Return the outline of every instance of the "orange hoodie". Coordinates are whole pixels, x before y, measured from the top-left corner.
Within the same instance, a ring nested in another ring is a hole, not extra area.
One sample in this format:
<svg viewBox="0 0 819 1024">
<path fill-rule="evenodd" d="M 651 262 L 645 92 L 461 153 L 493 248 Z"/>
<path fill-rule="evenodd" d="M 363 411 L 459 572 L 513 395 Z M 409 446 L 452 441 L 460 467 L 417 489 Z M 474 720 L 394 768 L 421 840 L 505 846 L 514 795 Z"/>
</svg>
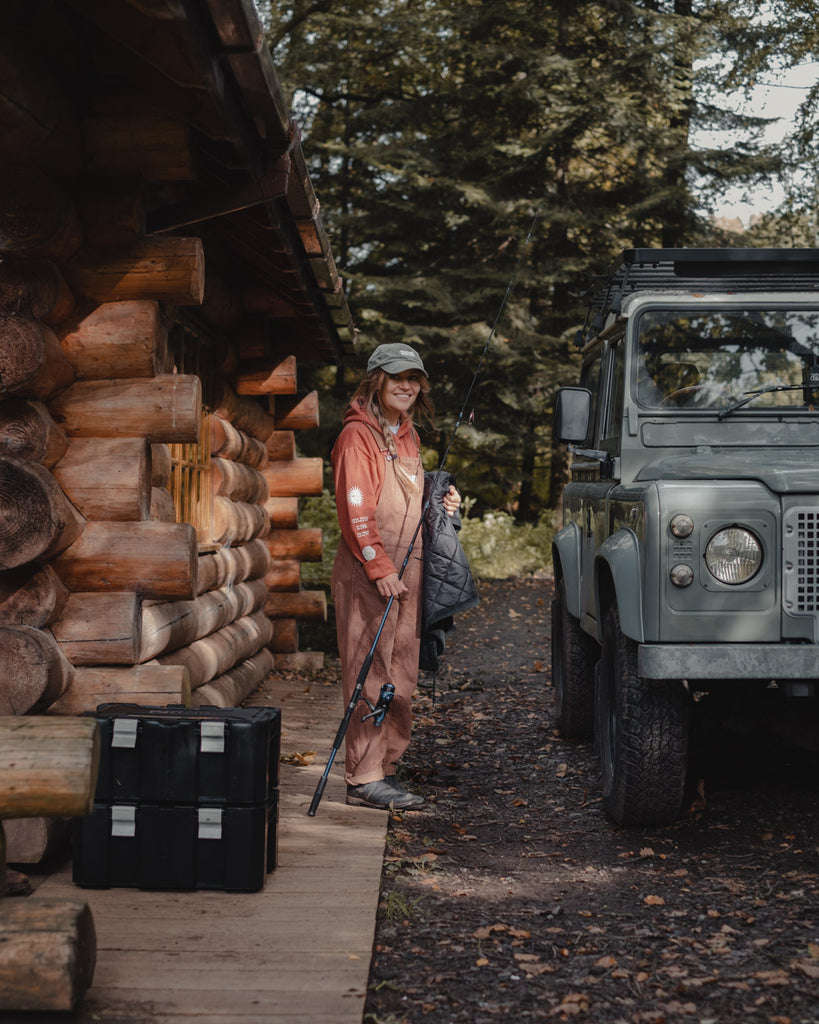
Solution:
<svg viewBox="0 0 819 1024">
<path fill-rule="evenodd" d="M 375 512 L 385 477 L 388 455 L 384 442 L 379 440 L 380 429 L 358 404 L 350 406 L 344 418 L 344 426 L 332 450 L 331 459 L 334 474 L 337 512 L 343 539 L 352 553 L 363 565 L 368 578 L 373 581 L 399 571 L 386 552 L 376 524 Z M 417 435 L 409 420 L 403 420 L 396 435 L 396 449 L 399 457 L 418 457 L 419 447 Z"/>
</svg>

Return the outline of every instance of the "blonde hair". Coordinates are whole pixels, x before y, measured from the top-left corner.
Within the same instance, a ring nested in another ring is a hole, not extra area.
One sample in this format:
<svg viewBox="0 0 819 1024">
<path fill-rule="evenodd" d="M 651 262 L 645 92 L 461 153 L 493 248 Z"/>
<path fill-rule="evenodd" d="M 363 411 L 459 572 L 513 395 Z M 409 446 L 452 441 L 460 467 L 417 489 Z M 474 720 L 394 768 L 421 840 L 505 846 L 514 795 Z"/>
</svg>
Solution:
<svg viewBox="0 0 819 1024">
<path fill-rule="evenodd" d="M 399 484 L 407 497 L 417 491 L 419 487 L 398 461 L 395 437 L 381 407 L 379 393 L 386 378 L 393 376 L 380 368 L 371 371 L 361 380 L 351 400 L 351 404 L 357 404 L 377 423 L 387 449 L 394 459 L 394 466 Z M 399 423 L 406 419 L 414 424 L 414 414 L 417 410 L 430 427 L 434 429 L 434 407 L 429 396 L 430 386 L 429 381 L 425 374 L 419 372 L 420 390 L 415 402 L 407 414 L 400 414 Z"/>
</svg>

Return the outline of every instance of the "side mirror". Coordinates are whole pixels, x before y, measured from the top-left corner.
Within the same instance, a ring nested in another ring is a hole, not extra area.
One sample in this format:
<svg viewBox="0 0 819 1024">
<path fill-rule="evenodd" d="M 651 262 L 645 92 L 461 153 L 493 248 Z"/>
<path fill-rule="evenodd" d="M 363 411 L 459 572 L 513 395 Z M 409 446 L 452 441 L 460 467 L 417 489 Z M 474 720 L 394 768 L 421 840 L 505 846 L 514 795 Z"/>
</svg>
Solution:
<svg viewBox="0 0 819 1024">
<path fill-rule="evenodd" d="M 592 396 L 588 388 L 576 387 L 565 387 L 558 391 L 555 404 L 553 434 L 555 440 L 565 443 L 579 443 L 585 441 L 589 433 L 591 413 Z"/>
</svg>

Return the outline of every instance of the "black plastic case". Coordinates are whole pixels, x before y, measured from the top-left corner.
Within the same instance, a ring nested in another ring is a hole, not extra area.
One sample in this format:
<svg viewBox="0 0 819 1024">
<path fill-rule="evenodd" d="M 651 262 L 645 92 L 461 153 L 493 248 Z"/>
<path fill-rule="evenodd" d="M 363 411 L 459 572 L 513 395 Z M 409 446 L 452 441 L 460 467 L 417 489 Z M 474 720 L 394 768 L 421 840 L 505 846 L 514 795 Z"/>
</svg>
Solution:
<svg viewBox="0 0 819 1024">
<path fill-rule="evenodd" d="M 74 820 L 73 880 L 83 887 L 136 887 L 146 889 L 216 889 L 255 892 L 263 887 L 266 873 L 276 867 L 278 835 L 278 782 L 281 724 L 279 708 L 226 709 L 207 707 L 192 709 L 183 706 L 151 707 L 129 704 L 105 704 L 86 714 L 98 719 L 101 737 L 100 766 L 93 814 Z"/>
</svg>

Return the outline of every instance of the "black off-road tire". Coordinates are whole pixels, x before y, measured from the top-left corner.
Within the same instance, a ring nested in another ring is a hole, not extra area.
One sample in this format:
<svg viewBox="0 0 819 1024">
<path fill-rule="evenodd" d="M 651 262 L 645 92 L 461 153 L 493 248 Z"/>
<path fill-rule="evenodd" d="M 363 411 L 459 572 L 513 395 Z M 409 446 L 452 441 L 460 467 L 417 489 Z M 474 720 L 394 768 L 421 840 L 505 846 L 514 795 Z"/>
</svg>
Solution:
<svg viewBox="0 0 819 1024">
<path fill-rule="evenodd" d="M 683 681 L 657 681 L 640 679 L 637 670 L 637 643 L 622 634 L 617 606 L 613 606 L 606 620 L 596 687 L 596 745 L 601 764 L 604 809 L 615 822 L 626 827 L 668 823 L 679 817 L 684 799 L 688 767 L 691 712 L 692 701 Z"/>
<path fill-rule="evenodd" d="M 564 580 L 558 582 L 551 610 L 552 679 L 556 695 L 555 711 L 558 729 L 562 737 L 569 739 L 586 740 L 592 737 L 594 730 L 595 695 L 594 690 L 594 668 L 600 652 L 597 643 L 581 629 L 579 622 L 567 611 Z"/>
</svg>

